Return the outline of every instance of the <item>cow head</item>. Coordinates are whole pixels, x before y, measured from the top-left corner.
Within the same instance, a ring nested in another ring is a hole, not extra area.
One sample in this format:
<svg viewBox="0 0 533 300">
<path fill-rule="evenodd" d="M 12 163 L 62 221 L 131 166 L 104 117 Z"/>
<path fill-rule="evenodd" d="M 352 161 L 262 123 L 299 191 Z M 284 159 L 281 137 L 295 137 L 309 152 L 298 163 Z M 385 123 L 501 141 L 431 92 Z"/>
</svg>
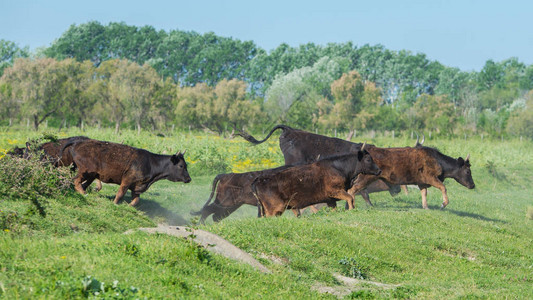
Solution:
<svg viewBox="0 0 533 300">
<path fill-rule="evenodd" d="M 469 153 L 466 158 L 467 159 L 462 159 L 464 158 L 460 157 L 456 160 L 459 167 L 455 170 L 453 178 L 459 183 L 468 188 L 471 189 L 475 188 L 475 184 L 473 180 L 470 167 L 471 165 L 469 159 Z"/>
<path fill-rule="evenodd" d="M 372 175 L 380 175 L 381 171 L 379 167 L 375 164 L 370 154 L 365 150 L 364 149 L 366 144 L 363 144 L 363 145 L 357 154 L 358 160 L 359 161 L 358 166 L 356 171 L 359 173 L 367 174 Z"/>
<path fill-rule="evenodd" d="M 184 156 L 185 152 L 181 153 L 181 151 L 176 154 L 171 156 L 170 158 L 171 162 L 170 173 L 167 179 L 176 182 L 181 181 L 185 183 L 187 183 L 191 182 L 191 178 L 187 170 L 187 164 L 185 161 Z"/>
<path fill-rule="evenodd" d="M 6 153 L 6 154 L 11 156 L 16 157 L 22 158 L 24 156 L 26 148 L 16 147 L 14 148 Z"/>
</svg>

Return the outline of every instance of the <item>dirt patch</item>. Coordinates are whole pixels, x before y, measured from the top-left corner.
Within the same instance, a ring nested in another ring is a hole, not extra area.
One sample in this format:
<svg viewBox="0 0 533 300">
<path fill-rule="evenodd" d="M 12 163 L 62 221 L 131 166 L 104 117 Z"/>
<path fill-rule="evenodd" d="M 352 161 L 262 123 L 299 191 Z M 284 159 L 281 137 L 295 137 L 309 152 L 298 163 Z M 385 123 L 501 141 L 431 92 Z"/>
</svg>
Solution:
<svg viewBox="0 0 533 300">
<path fill-rule="evenodd" d="M 289 260 L 286 258 L 276 257 L 278 256 L 273 255 L 269 255 L 262 253 L 260 255 L 261 258 L 266 259 L 267 259 L 273 263 L 279 265 L 287 265 L 289 264 Z"/>
<path fill-rule="evenodd" d="M 249 254 L 240 249 L 221 237 L 213 233 L 198 229 L 194 229 L 189 227 L 179 226 L 160 225 L 158 227 L 152 228 L 139 228 L 139 230 L 150 233 L 161 233 L 184 238 L 190 237 L 197 243 L 201 245 L 211 252 L 222 255 L 231 259 L 248 264 L 262 272 L 266 273 L 270 273 L 270 270 L 256 260 Z M 130 233 L 131 231 L 125 232 Z"/>
</svg>

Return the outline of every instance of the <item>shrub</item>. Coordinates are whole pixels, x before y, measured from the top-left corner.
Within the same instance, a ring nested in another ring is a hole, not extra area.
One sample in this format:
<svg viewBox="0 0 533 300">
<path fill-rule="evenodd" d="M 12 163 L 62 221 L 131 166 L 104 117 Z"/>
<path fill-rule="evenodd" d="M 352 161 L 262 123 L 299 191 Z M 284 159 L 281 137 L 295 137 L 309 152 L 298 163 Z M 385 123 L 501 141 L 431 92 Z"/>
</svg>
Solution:
<svg viewBox="0 0 533 300">
<path fill-rule="evenodd" d="M 37 211 L 41 216 L 45 216 L 44 206 L 47 198 L 55 197 L 66 194 L 71 189 L 71 185 L 73 174 L 68 167 L 55 168 L 51 163 L 40 160 L 41 155 L 33 155 L 28 159 L 6 156 L 0 159 L 0 196 L 5 199 L 31 201 Z"/>
</svg>

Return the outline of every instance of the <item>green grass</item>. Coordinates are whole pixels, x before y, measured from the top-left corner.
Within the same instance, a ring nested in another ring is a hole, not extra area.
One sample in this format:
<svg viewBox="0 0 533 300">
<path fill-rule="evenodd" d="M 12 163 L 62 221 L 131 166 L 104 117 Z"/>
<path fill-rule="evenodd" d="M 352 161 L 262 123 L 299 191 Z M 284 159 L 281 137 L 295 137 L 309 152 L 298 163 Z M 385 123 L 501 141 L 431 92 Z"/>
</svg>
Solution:
<svg viewBox="0 0 533 300">
<path fill-rule="evenodd" d="M 121 233 L 129 229 L 164 223 L 172 225 L 191 224 L 190 211 L 200 209 L 209 196 L 212 179 L 221 167 L 250 169 L 261 168 L 261 163 L 282 163 L 275 136 L 272 143 L 253 147 L 238 139 L 227 140 L 202 134 L 176 133 L 164 138 L 144 133 L 139 137 L 129 131 L 115 137 L 112 132 L 91 130 L 82 134 L 96 138 L 128 143 L 155 152 L 187 150 L 186 159 L 213 158 L 216 164 L 201 162 L 191 163 L 190 171 L 193 181 L 188 184 L 159 181 L 143 194 L 138 208 L 111 204 L 118 185 L 105 185 L 100 193 L 90 193 L 85 197 L 71 194 L 47 201 L 47 218 L 28 213 L 32 203 L 10 199 L 0 199 L 0 217 L 15 212 L 19 217 L 10 221 L 13 229 L 0 231 L 0 298 L 84 298 L 88 296 L 111 298 L 337 298 L 316 291 L 317 287 L 343 287 L 333 274 L 365 278 L 345 298 L 412 298 L 423 299 L 490 298 L 530 298 L 533 293 L 533 223 L 531 219 L 533 170 L 533 143 L 524 141 L 452 140 L 426 140 L 426 145 L 438 147 L 444 153 L 454 157 L 470 155 L 476 190 L 469 190 L 452 180 L 446 181 L 450 203 L 445 210 L 438 209 L 442 201 L 441 193 L 432 187 L 428 192 L 429 210 L 422 210 L 419 190 L 411 188 L 408 195 L 401 193 L 393 198 L 387 193 L 371 193 L 372 209 L 358 196 L 355 211 L 325 210 L 296 219 L 290 211 L 278 218 L 257 219 L 255 207 L 243 207 L 217 225 L 210 222 L 200 228 L 219 234 L 252 255 L 272 270 L 272 274 L 263 274 L 250 267 L 207 252 L 190 241 L 162 235 L 150 235 L 139 232 L 127 235 Z M 14 141 L 29 137 L 38 137 L 39 133 L 0 130 L 0 148 L 7 149 Z M 367 138 L 367 142 L 385 146 L 413 145 L 413 141 L 406 139 Z M 67 135 L 77 135 L 81 132 L 69 131 Z M 252 162 L 244 163 L 248 155 Z"/>
</svg>

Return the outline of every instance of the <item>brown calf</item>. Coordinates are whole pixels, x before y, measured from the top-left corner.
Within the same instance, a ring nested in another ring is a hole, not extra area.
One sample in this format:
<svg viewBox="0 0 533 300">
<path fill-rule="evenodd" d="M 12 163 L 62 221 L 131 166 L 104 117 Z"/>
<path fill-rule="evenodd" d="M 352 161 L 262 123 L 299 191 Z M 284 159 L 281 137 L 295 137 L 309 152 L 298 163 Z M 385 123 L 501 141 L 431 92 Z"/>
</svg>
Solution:
<svg viewBox="0 0 533 300">
<path fill-rule="evenodd" d="M 349 209 L 354 209 L 353 196 L 346 192 L 355 176 L 361 173 L 379 175 L 380 171 L 372 159 L 368 152 L 359 150 L 356 154 L 349 154 L 328 158 L 309 164 L 290 167 L 268 175 L 258 176 L 252 184 L 252 190 L 259 202 L 259 215 L 264 216 L 274 216 L 281 215 L 287 208 L 299 209 L 331 199 L 344 200 L 348 203 Z"/>
<path fill-rule="evenodd" d="M 401 185 L 413 184 L 419 186 L 422 196 L 422 205 L 424 209 L 428 209 L 427 200 L 427 188 L 433 186 L 441 190 L 443 197 L 442 209 L 449 204 L 446 188 L 443 183 L 445 178 L 454 178 L 457 182 L 470 189 L 475 187 L 470 168 L 469 156 L 465 159 L 461 158 L 455 159 L 441 153 L 436 149 L 422 146 L 418 144 L 413 148 L 409 147 L 397 148 L 381 148 L 370 146 L 367 149 L 376 163 L 383 172 L 378 176 L 362 174 L 356 179 L 352 187 L 348 192 L 352 195 L 363 189 L 375 180 L 381 179 L 390 184 Z"/>
<path fill-rule="evenodd" d="M 161 155 L 152 153 L 148 151 L 120 144 L 94 140 L 85 140 L 65 145 L 62 150 L 69 151 L 78 169 L 78 173 L 74 180 L 75 189 L 82 194 L 87 193 L 81 182 L 86 181 L 89 185 L 95 178 L 107 183 L 112 183 L 120 185 L 114 200 L 115 205 L 119 203 L 128 189 L 132 192 L 131 206 L 135 206 L 140 200 L 139 195 L 144 192 L 155 182 L 162 179 L 166 179 L 175 182 L 181 181 L 187 183 L 191 181 L 183 154 L 180 152 L 175 155 Z"/>
</svg>

